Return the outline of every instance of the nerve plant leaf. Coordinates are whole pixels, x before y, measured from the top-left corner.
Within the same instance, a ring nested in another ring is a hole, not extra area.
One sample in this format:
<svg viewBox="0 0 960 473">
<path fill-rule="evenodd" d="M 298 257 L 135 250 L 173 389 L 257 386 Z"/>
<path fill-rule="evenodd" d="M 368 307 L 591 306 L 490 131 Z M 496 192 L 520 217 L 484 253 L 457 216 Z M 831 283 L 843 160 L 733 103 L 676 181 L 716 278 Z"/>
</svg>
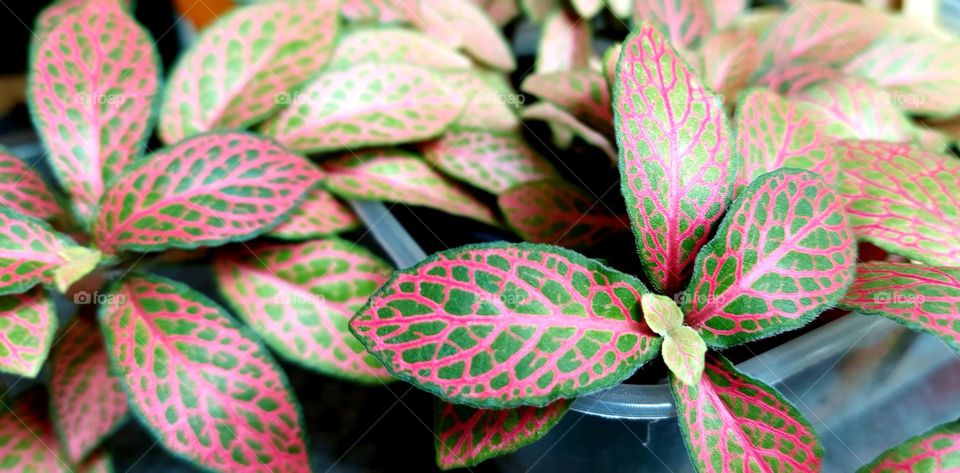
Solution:
<svg viewBox="0 0 960 473">
<path fill-rule="evenodd" d="M 47 414 L 47 397 L 42 387 L 38 386 L 19 395 L 14 402 L 4 401 L 4 405 L 0 408 L 0 459 L 4 469 L 8 471 L 44 473 L 65 473 L 73 471 L 66 463 L 58 441 Z"/>
<path fill-rule="evenodd" d="M 960 99 L 954 91 L 960 89 L 960 60 L 954 52 L 957 48 L 957 43 L 940 41 L 928 36 L 919 36 L 909 39 L 892 37 L 877 42 L 845 67 L 847 72 L 873 81 L 884 90 L 891 101 L 901 108 L 915 114 L 949 116 L 960 112 Z"/>
<path fill-rule="evenodd" d="M 834 149 L 829 138 L 812 120 L 799 112 L 793 102 L 763 88 L 755 88 L 745 95 L 736 111 L 737 149 L 744 160 L 737 182 L 738 186 L 746 186 L 762 174 L 782 168 L 793 168 L 810 170 L 824 177 L 828 183 L 833 183 L 840 168 L 834 156 Z"/>
<path fill-rule="evenodd" d="M 341 12 L 346 19 L 363 23 L 393 23 L 409 21 L 411 16 L 410 0 L 341 0 Z"/>
<path fill-rule="evenodd" d="M 684 319 L 683 315 L 673 298 L 657 294 L 649 293 L 642 295 L 641 302 L 644 322 L 657 334 L 661 336 L 666 336 L 672 331 L 683 325 Z"/>
<path fill-rule="evenodd" d="M 494 194 L 499 194 L 516 185 L 532 181 L 554 177 L 558 175 L 553 166 L 529 146 L 519 134 L 488 131 L 458 131 L 448 133 L 438 140 L 424 144 L 421 149 L 427 162 L 452 177 Z"/>
<path fill-rule="evenodd" d="M 242 128 L 258 122 L 296 95 L 297 87 L 322 68 L 333 52 L 338 26 L 339 0 L 319 2 L 311 0 L 296 0 L 280 2 L 266 2 L 238 7 L 207 28 L 181 58 L 172 73 L 162 101 L 158 133 L 166 143 L 172 144 L 200 133 L 217 129 Z"/>
<path fill-rule="evenodd" d="M 933 334 L 956 350 L 960 351 L 960 269 L 903 263 L 869 262 L 858 265 L 856 279 L 839 305 L 844 308 L 862 313 L 883 316 L 914 329 Z"/>
<path fill-rule="evenodd" d="M 463 110 L 451 125 L 451 129 L 518 131 L 520 124 L 516 109 L 523 103 L 521 96 L 511 89 L 503 77 L 488 71 L 470 70 L 439 71 L 441 81 L 466 101 Z"/>
<path fill-rule="evenodd" d="M 780 396 L 773 388 L 740 373 L 726 360 L 717 355 L 707 355 L 704 373 L 696 385 L 687 385 L 672 377 L 671 383 L 685 443 L 697 470 L 702 473 L 719 473 L 735 471 L 820 471 L 823 452 L 815 431 L 796 409 Z"/>
<path fill-rule="evenodd" d="M 550 179 L 520 184 L 498 195 L 498 204 L 509 227 L 528 242 L 549 244 L 576 249 L 594 248 L 611 238 L 624 234 L 628 231 L 629 221 L 626 216 L 616 215 L 609 211 L 601 201 L 584 190 L 559 179 Z"/>
<path fill-rule="evenodd" d="M 99 316 L 111 362 L 128 390 L 132 407 L 167 449 L 210 469 L 235 472 L 276 471 L 307 471 L 308 463 L 301 412 L 282 371 L 246 329 L 239 326 L 217 305 L 201 294 L 181 284 L 154 276 L 130 276 L 118 283 L 110 293 L 118 303 L 102 306 Z"/>
<path fill-rule="evenodd" d="M 330 172 L 325 186 L 336 195 L 346 198 L 387 201 L 433 208 L 456 215 L 460 215 L 490 224 L 496 224 L 496 219 L 489 208 L 466 191 L 436 172 L 418 156 L 404 151 L 385 149 L 353 154 L 325 163 Z"/>
<path fill-rule="evenodd" d="M 588 70 L 577 70 L 528 75 L 520 86 L 523 92 L 535 95 L 562 108 L 581 121 L 604 134 L 611 135 L 613 131 L 613 114 L 608 84 L 601 73 Z"/>
<path fill-rule="evenodd" d="M 722 30 L 734 24 L 740 15 L 746 11 L 749 2 L 746 0 L 715 0 L 711 1 L 704 1 L 709 6 L 714 25 L 718 29 Z"/>
<path fill-rule="evenodd" d="M 17 212 L 44 220 L 53 220 L 63 216 L 63 212 L 53 193 L 49 189 L 39 172 L 16 156 L 11 154 L 0 148 L 0 206 Z"/>
<path fill-rule="evenodd" d="M 454 403 L 500 409 L 525 405 L 543 406 L 557 399 L 575 397 L 619 384 L 658 352 L 660 341 L 639 319 L 640 296 L 647 291 L 638 280 L 571 251 L 552 246 L 520 243 L 474 245 L 438 253 L 411 269 L 397 271 L 351 322 L 351 329 L 365 345 L 395 376 Z"/>
<path fill-rule="evenodd" d="M 544 73 L 585 69 L 589 67 L 589 62 L 592 55 L 592 48 L 591 44 L 592 32 L 589 22 L 581 20 L 577 15 L 567 9 L 557 9 L 547 16 L 541 28 L 541 35 L 537 50 L 536 62 L 534 67 L 536 73 Z"/>
<path fill-rule="evenodd" d="M 903 443 L 884 452 L 871 463 L 860 468 L 856 473 L 885 473 L 918 472 L 945 473 L 960 470 L 960 421 L 956 421 L 938 426 L 920 435 L 910 438 Z"/>
<path fill-rule="evenodd" d="M 117 428 L 128 414 L 127 395 L 123 392 L 119 378 L 110 372 L 109 360 L 102 336 L 95 320 L 79 317 L 68 325 L 51 357 L 51 378 L 50 382 L 51 410 L 54 424 L 68 458 L 73 464 L 79 464 L 103 439 Z"/>
<path fill-rule="evenodd" d="M 609 138 L 578 120 L 574 116 L 549 102 L 539 102 L 523 109 L 521 116 L 528 120 L 541 120 L 570 131 L 587 143 L 598 148 L 606 154 L 612 162 L 617 162 L 617 151 Z"/>
<path fill-rule="evenodd" d="M 229 242 L 245 240 L 264 233 L 295 208 L 306 194 L 322 177 L 321 171 L 304 158 L 290 153 L 271 141 L 244 133 L 227 132 L 200 135 L 158 152 L 140 161 L 119 178 L 104 196 L 93 231 L 94 239 L 100 248 L 110 253 L 126 250 L 146 252 L 175 248 L 195 248 L 199 246 L 215 246 Z"/>
<path fill-rule="evenodd" d="M 723 348 L 766 337 L 804 325 L 840 299 L 854 279 L 856 247 L 844 209 L 844 203 L 826 182 L 811 172 L 792 169 L 782 169 L 761 176 L 748 186 L 733 204 L 713 239 L 702 248 L 694 266 L 693 277 L 684 294 L 681 307 L 688 325 L 698 330 L 708 345 Z"/>
<path fill-rule="evenodd" d="M 419 20 L 427 22 L 428 31 L 435 22 L 447 23 L 439 28 L 442 30 L 455 32 L 464 50 L 479 61 L 494 68 L 505 71 L 512 71 L 517 67 L 511 48 L 498 27 L 486 13 L 471 0 L 417 0 Z"/>
<path fill-rule="evenodd" d="M 480 409 L 445 402 L 436 400 L 435 424 L 437 464 L 443 469 L 475 466 L 487 459 L 515 451 L 538 440 L 562 419 L 572 404 L 572 400 L 559 400 L 542 407 L 523 406 L 511 409 L 496 410 L 492 409 Z"/>
<path fill-rule="evenodd" d="M 643 21 L 658 28 L 674 47 L 685 49 L 695 49 L 712 30 L 712 19 L 707 0 L 683 0 L 671 1 L 647 0 L 635 0 L 634 11 L 634 21 L 638 24 Z"/>
<path fill-rule="evenodd" d="M 307 194 L 306 200 L 293 211 L 288 219 L 280 224 L 268 233 L 269 236 L 286 240 L 303 240 L 333 235 L 354 230 L 360 227 L 361 223 L 356 214 L 348 207 L 329 192 L 321 188 L 317 187 Z"/>
<path fill-rule="evenodd" d="M 893 102 L 891 96 L 885 93 L 869 82 L 855 77 L 841 77 L 833 80 L 825 80 L 812 85 L 796 95 L 798 110 L 811 119 L 829 136 L 834 139 L 879 140 L 897 142 L 912 141 L 911 124 Z"/>
<path fill-rule="evenodd" d="M 49 156 L 55 175 L 72 198 L 74 209 L 82 221 L 89 221 L 107 185 L 143 151 L 154 116 L 154 103 L 159 81 L 159 60 L 150 37 L 117 1 L 87 2 L 60 15 L 56 23 L 32 49 L 32 63 L 28 91 L 31 115 Z"/>
<path fill-rule="evenodd" d="M 100 259 L 100 253 L 78 245 L 66 236 L 56 232 L 46 223 L 40 220 L 0 207 L 0 227 L 6 230 L 0 237 L 0 296 L 24 292 L 38 284 L 55 286 L 64 293 L 70 286 L 95 268 Z"/>
<path fill-rule="evenodd" d="M 695 385 L 700 378 L 704 368 L 704 356 L 707 350 L 706 344 L 694 329 L 683 325 L 684 317 L 677 304 L 672 298 L 661 295 L 649 293 L 642 296 L 641 301 L 644 321 L 654 332 L 663 337 L 662 352 L 662 358 L 667 366 L 676 378 L 689 385 Z"/>
<path fill-rule="evenodd" d="M 464 105 L 464 98 L 449 88 L 432 72 L 426 69 L 402 64 L 385 64 L 365 63 L 346 69 L 325 71 L 297 93 L 287 98 L 291 105 L 264 126 L 264 133 L 275 138 L 289 149 L 304 152 L 316 152 L 419 141 L 439 135 L 458 117 Z"/>
<path fill-rule="evenodd" d="M 360 63 L 398 63 L 437 69 L 465 69 L 471 66 L 470 59 L 456 52 L 440 41 L 421 32 L 412 29 L 400 27 L 378 27 L 354 30 L 340 39 L 335 52 L 327 67 L 329 69 L 345 69 Z"/>
<path fill-rule="evenodd" d="M 377 385 L 392 379 L 390 375 L 350 332 L 348 326 L 349 318 L 366 303 L 370 295 L 389 278 L 391 267 L 365 249 L 340 239 L 327 239 L 294 244 L 256 246 L 240 257 L 216 259 L 216 276 L 221 293 L 232 308 L 251 328 L 262 336 L 264 342 L 282 357 L 324 374 Z"/>
<path fill-rule="evenodd" d="M 41 288 L 35 288 L 25 293 L 0 296 L 0 372 L 9 373 L 28 378 L 36 377 L 47 358 L 57 327 L 57 317 L 53 302 Z"/>
<path fill-rule="evenodd" d="M 757 37 L 754 33 L 743 30 L 728 30 L 708 36 L 696 55 L 702 60 L 703 80 L 707 86 L 722 96 L 726 104 L 731 105 L 735 103 L 739 94 L 748 84 L 752 75 L 756 72 L 760 57 L 757 50 Z"/>
<path fill-rule="evenodd" d="M 621 186 L 637 239 L 638 250 L 646 272 L 659 292 L 673 294 L 689 275 L 691 263 L 721 217 L 730 198 L 738 165 L 732 152 L 731 135 L 721 100 L 701 85 L 693 73 L 653 26 L 645 24 L 625 41 L 620 58 L 614 90 L 617 136 L 620 160 Z"/>
<path fill-rule="evenodd" d="M 503 27 L 515 18 L 519 13 L 519 8 L 517 4 L 517 0 L 472 0 L 479 6 L 485 10 L 490 17 L 498 26 Z"/>
<path fill-rule="evenodd" d="M 846 209 L 855 235 L 890 252 L 934 265 L 960 266 L 960 164 L 950 156 L 926 152 L 904 144 L 877 142 L 844 141 L 838 143 L 838 158 L 842 166 L 839 191 L 846 201 Z"/>
</svg>

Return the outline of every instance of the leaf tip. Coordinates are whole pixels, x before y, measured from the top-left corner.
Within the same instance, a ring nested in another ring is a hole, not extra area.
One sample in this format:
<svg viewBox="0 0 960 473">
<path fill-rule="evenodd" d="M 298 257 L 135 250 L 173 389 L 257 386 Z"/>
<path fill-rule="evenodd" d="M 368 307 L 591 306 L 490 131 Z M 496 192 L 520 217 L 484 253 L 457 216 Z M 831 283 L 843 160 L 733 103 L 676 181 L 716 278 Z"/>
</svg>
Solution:
<svg viewBox="0 0 960 473">
<path fill-rule="evenodd" d="M 103 255 L 97 250 L 78 246 L 65 248 L 60 252 L 60 256 L 64 259 L 65 263 L 54 271 L 54 281 L 57 288 L 61 293 L 66 293 L 71 285 L 93 271 L 98 265 Z"/>
</svg>

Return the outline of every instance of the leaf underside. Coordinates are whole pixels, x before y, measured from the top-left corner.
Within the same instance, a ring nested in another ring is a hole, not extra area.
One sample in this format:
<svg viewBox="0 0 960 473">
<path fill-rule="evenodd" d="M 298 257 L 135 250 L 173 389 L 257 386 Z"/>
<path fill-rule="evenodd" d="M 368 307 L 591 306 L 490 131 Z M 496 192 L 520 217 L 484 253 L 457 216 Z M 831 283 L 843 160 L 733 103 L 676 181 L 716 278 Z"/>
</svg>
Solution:
<svg viewBox="0 0 960 473">
<path fill-rule="evenodd" d="M 479 407 L 503 408 L 530 405 L 542 406 L 560 398 L 569 398 L 618 384 L 657 353 L 661 341 L 638 319 L 641 294 L 647 292 L 639 281 L 571 251 L 552 246 L 519 243 L 474 245 L 450 250 L 432 256 L 414 268 L 396 272 L 351 322 L 351 329 L 394 375 L 449 401 Z"/>
</svg>

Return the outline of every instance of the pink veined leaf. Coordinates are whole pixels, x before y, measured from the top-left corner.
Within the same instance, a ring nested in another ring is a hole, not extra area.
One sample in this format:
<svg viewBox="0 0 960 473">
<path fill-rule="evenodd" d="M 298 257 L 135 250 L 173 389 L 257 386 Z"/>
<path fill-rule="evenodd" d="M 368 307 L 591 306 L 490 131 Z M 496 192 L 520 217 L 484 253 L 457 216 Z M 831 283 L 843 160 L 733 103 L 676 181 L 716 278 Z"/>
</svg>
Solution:
<svg viewBox="0 0 960 473">
<path fill-rule="evenodd" d="M 582 189 L 557 179 L 524 183 L 516 186 L 499 195 L 498 202 L 507 224 L 527 242 L 551 244 L 576 249 L 590 249 L 629 231 L 629 219 L 625 216 L 613 215 L 602 203 Z"/>
<path fill-rule="evenodd" d="M 903 443 L 884 452 L 871 463 L 860 468 L 856 473 L 891 473 L 918 472 L 945 473 L 960 470 L 960 421 L 954 421 L 936 427 L 920 435 L 910 438 Z"/>
<path fill-rule="evenodd" d="M 113 460 L 109 452 L 104 449 L 100 449 L 90 454 L 88 458 L 73 471 L 73 473 L 114 473 Z"/>
<path fill-rule="evenodd" d="M 905 144 L 895 143 L 844 141 L 837 143 L 838 160 L 841 164 L 839 192 L 846 201 L 846 210 L 856 236 L 892 253 L 934 265 L 960 266 L 960 162 L 950 156 L 927 152 Z"/>
<path fill-rule="evenodd" d="M 754 85 L 766 87 L 788 97 L 795 97 L 801 94 L 807 88 L 819 83 L 836 80 L 843 80 L 845 76 L 842 72 L 832 67 L 814 63 L 809 64 L 789 65 L 782 66 L 768 71 L 754 81 Z"/>
<path fill-rule="evenodd" d="M 442 30 L 455 32 L 459 38 L 458 42 L 469 55 L 488 66 L 505 71 L 513 71 L 516 67 L 516 62 L 509 44 L 489 15 L 472 0 L 417 0 L 419 19 L 425 22 L 428 30 L 437 22 L 443 22 Z"/>
<path fill-rule="evenodd" d="M 20 394 L 15 401 L 5 400 L 0 410 L 0 461 L 6 471 L 45 473 L 74 473 L 72 469 L 65 463 L 66 458 L 61 452 L 59 443 L 47 414 L 47 396 L 43 388 L 38 386 Z"/>
<path fill-rule="evenodd" d="M 28 378 L 36 377 L 47 358 L 57 327 L 57 317 L 53 302 L 41 288 L 35 288 L 25 293 L 0 296 L 0 372 L 10 373 Z"/>
<path fill-rule="evenodd" d="M 544 407 L 523 406 L 511 409 L 498 410 L 492 409 L 478 409 L 437 400 L 435 411 L 435 431 L 437 436 L 435 442 L 437 464 L 443 469 L 475 466 L 488 459 L 515 451 L 540 439 L 563 418 L 572 403 L 572 400 L 558 400 Z"/>
<path fill-rule="evenodd" d="M 710 8 L 707 1 L 701 0 L 673 0 L 669 1 L 655 0 L 635 0 L 634 9 L 634 21 L 638 24 L 645 22 L 649 25 L 655 25 L 667 38 L 672 46 L 681 49 L 694 49 L 712 32 L 713 27 Z"/>
<path fill-rule="evenodd" d="M 622 45 L 616 44 L 606 50 L 603 56 L 602 63 L 603 61 L 603 73 L 608 84 L 609 90 L 612 90 L 612 86 L 616 81 L 616 69 L 622 49 Z"/>
<path fill-rule="evenodd" d="M 38 43 L 44 40 L 45 36 L 57 26 L 61 23 L 64 17 L 75 14 L 83 9 L 90 0 L 58 0 L 42 10 L 35 21 L 34 32 L 36 34 Z M 128 9 L 130 0 L 96 0 L 102 3 L 107 3 L 111 6 L 118 5 Z"/>
<path fill-rule="evenodd" d="M 518 184 L 553 177 L 559 175 L 550 163 L 529 146 L 519 134 L 488 131 L 458 131 L 448 133 L 438 140 L 421 145 L 421 149 L 427 162 L 449 176 L 494 194 L 499 194 Z"/>
<path fill-rule="evenodd" d="M 738 163 L 732 150 L 731 135 L 721 100 L 701 84 L 683 61 L 653 26 L 645 24 L 625 41 L 620 59 L 614 91 L 617 137 L 620 156 L 621 189 L 626 201 L 644 268 L 656 288 L 662 293 L 673 294 L 687 277 L 696 254 L 720 219 L 730 199 Z"/>
<path fill-rule="evenodd" d="M 736 101 L 739 94 L 749 83 L 750 78 L 756 70 L 759 64 L 759 56 L 757 52 L 757 38 L 755 34 L 744 30 L 731 30 L 717 33 L 706 38 L 697 55 L 702 58 L 703 70 L 702 78 L 706 86 L 720 94 L 724 99 L 725 104 L 733 105 Z"/>
<path fill-rule="evenodd" d="M 825 66 L 842 66 L 865 49 L 886 32 L 892 16 L 880 11 L 853 4 L 832 1 L 807 3 L 795 5 L 768 30 L 761 39 L 762 70 L 780 69 L 803 64 L 815 64 Z"/>
<path fill-rule="evenodd" d="M 562 6 L 562 0 L 517 0 L 521 10 L 525 16 L 535 23 L 540 23 L 546 20 L 547 17 L 558 8 Z"/>
<path fill-rule="evenodd" d="M 247 329 L 237 325 L 221 308 L 201 294 L 181 284 L 155 276 L 137 275 L 126 278 L 112 288 L 111 295 L 117 303 L 101 306 L 99 318 L 112 364 L 130 394 L 131 406 L 167 449 L 212 470 L 238 472 L 283 471 L 309 471 L 301 411 L 282 371 Z"/>
<path fill-rule="evenodd" d="M 522 118 L 529 120 L 540 120 L 570 130 L 577 136 L 589 144 L 598 148 L 605 153 L 612 162 L 617 162 L 617 151 L 609 138 L 578 120 L 572 115 L 549 102 L 539 102 L 525 108 L 521 113 Z"/>
<path fill-rule="evenodd" d="M 724 29 L 735 24 L 737 20 L 746 10 L 749 2 L 746 0 L 714 0 L 705 2 L 710 10 L 714 26 L 718 29 Z"/>
<path fill-rule="evenodd" d="M 762 174 L 782 168 L 807 169 L 823 176 L 828 183 L 835 182 L 839 169 L 831 141 L 815 123 L 800 113 L 792 102 L 767 89 L 755 88 L 745 95 L 736 112 L 737 148 L 744 161 L 737 179 L 738 187 L 744 187 Z"/>
<path fill-rule="evenodd" d="M 603 9 L 605 1 L 603 0 L 571 0 L 571 3 L 577 13 L 586 21 L 593 18 Z"/>
<path fill-rule="evenodd" d="M 438 69 L 464 69 L 472 67 L 470 59 L 453 50 L 443 43 L 419 31 L 402 27 L 374 27 L 354 30 L 339 40 L 335 53 L 327 66 L 328 69 L 346 69 L 358 63 L 396 63 Z"/>
<path fill-rule="evenodd" d="M 205 29 L 197 40 L 180 58 L 170 77 L 161 106 L 159 134 L 166 143 L 172 144 L 200 133 L 218 129 L 242 128 L 258 122 L 281 106 L 291 104 L 298 87 L 323 67 L 333 53 L 339 23 L 338 19 L 339 1 L 296 0 L 281 2 L 268 2 L 238 7 Z"/>
<path fill-rule="evenodd" d="M 794 97 L 798 100 L 798 109 L 821 127 L 827 135 L 835 139 L 878 140 L 900 142 L 906 142 L 912 139 L 910 122 L 893 102 L 892 97 L 864 79 L 852 77 L 843 77 L 833 80 L 825 80 L 805 89 Z"/>
<path fill-rule="evenodd" d="M 369 23 L 393 23 L 410 21 L 412 15 L 410 5 L 410 0 L 341 0 L 342 3 L 340 9 L 343 16 L 347 19 L 353 21 Z"/>
<path fill-rule="evenodd" d="M 44 221 L 0 207 L 0 228 L 4 228 L 4 233 L 0 240 L 0 296 L 21 293 L 39 284 L 56 287 L 62 292 L 66 292 L 70 286 L 95 268 L 100 259 L 100 253 L 78 245 L 69 238 L 55 231 Z"/>
<path fill-rule="evenodd" d="M 523 98 L 514 91 L 502 76 L 486 71 L 474 70 L 438 71 L 441 81 L 465 99 L 465 104 L 462 111 L 449 128 L 456 130 L 468 129 L 474 130 L 519 131 L 520 121 L 517 115 L 517 108 L 523 104 Z"/>
<path fill-rule="evenodd" d="M 713 239 L 702 248 L 695 262 L 692 279 L 683 296 L 681 306 L 688 325 L 698 330 L 706 343 L 714 347 L 723 348 L 770 336 L 802 326 L 839 301 L 855 277 L 856 246 L 844 209 L 844 202 L 822 178 L 808 171 L 781 169 L 761 176 L 753 181 L 734 202 Z"/>
<path fill-rule="evenodd" d="M 688 385 L 671 376 L 671 386 L 676 402 L 680 425 L 689 454 L 698 471 L 702 473 L 730 473 L 744 471 L 772 472 L 779 471 L 812 472 L 821 471 L 823 449 L 814 430 L 797 409 L 779 395 L 772 387 L 738 372 L 730 362 L 718 355 L 707 354 L 705 368 L 698 384 Z"/>
<path fill-rule="evenodd" d="M 526 77 L 520 87 L 523 92 L 535 95 L 560 107 L 582 122 L 606 135 L 613 135 L 613 115 L 609 87 L 605 78 L 601 73 L 584 69 L 575 71 L 562 71 L 530 75 Z"/>
<path fill-rule="evenodd" d="M 103 340 L 95 320 L 79 316 L 65 331 L 51 357 L 51 410 L 55 427 L 68 458 L 75 464 L 79 464 L 103 439 L 114 431 L 126 417 L 128 412 L 127 398 L 117 377 L 110 372 L 109 360 Z"/>
<path fill-rule="evenodd" d="M 893 103 L 910 112 L 919 114 L 948 116 L 960 113 L 960 99 L 954 91 L 960 89 L 960 60 L 956 56 L 957 43 L 940 41 L 927 36 L 919 36 L 911 39 L 893 38 L 879 41 L 846 66 L 845 72 L 872 80 L 886 92 Z"/>
<path fill-rule="evenodd" d="M 330 173 L 326 182 L 327 189 L 340 197 L 373 200 L 380 200 L 433 208 L 455 215 L 459 215 L 496 226 L 496 219 L 490 209 L 465 190 L 433 170 L 422 158 L 404 151 L 386 149 L 348 155 L 325 163 Z"/>
<path fill-rule="evenodd" d="M 591 39 L 593 35 L 589 22 L 583 20 L 570 10 L 566 9 L 558 9 L 546 17 L 541 29 L 541 34 L 536 56 L 535 73 L 542 73 L 587 69 L 592 55 Z"/>
<path fill-rule="evenodd" d="M 361 222 L 357 216 L 350 208 L 324 189 L 316 187 L 308 193 L 305 201 L 293 211 L 288 220 L 284 221 L 268 233 L 269 236 L 286 240 L 303 240 L 333 235 L 354 230 L 361 226 Z"/>
<path fill-rule="evenodd" d="M 387 64 L 365 63 L 349 68 L 324 72 L 297 93 L 289 97 L 290 106 L 264 125 L 264 133 L 273 137 L 289 149 L 304 152 L 315 152 L 421 141 L 439 135 L 459 116 L 464 104 L 464 98 L 446 85 L 437 75 L 427 69 L 403 64 Z"/>
<path fill-rule="evenodd" d="M 906 263 L 881 262 L 875 261 L 858 265 L 856 279 L 839 305 L 844 308 L 862 313 L 883 316 L 913 329 L 933 334 L 956 350 L 960 351 L 960 267 L 939 267 Z"/>
<path fill-rule="evenodd" d="M 284 358 L 321 373 L 363 383 L 379 385 L 392 379 L 389 373 L 363 346 L 349 330 L 348 322 L 380 285 L 389 278 L 391 267 L 368 251 L 351 243 L 336 238 L 301 243 L 257 246 L 241 257 L 221 257 L 215 261 L 215 272 L 221 294 L 238 315 L 256 332 L 263 337 L 263 342 Z"/>
<path fill-rule="evenodd" d="M 496 25 L 502 27 L 511 22 L 520 13 L 518 7 L 517 0 L 472 0 L 479 6 L 484 9 L 489 17 L 493 20 Z"/>
<path fill-rule="evenodd" d="M 65 214 L 53 194 L 38 171 L 18 157 L 0 148 L 0 205 L 8 209 L 44 220 L 53 220 L 63 218 Z"/>
<path fill-rule="evenodd" d="M 34 39 L 28 94 L 31 115 L 48 152 L 55 175 L 72 198 L 74 209 L 84 223 L 90 220 L 106 186 L 143 152 L 154 117 L 154 100 L 158 90 L 159 61 L 151 38 L 117 1 L 87 1 L 60 14 L 54 26 L 40 38 Z"/>
<path fill-rule="evenodd" d="M 570 398 L 618 385 L 658 352 L 660 341 L 640 320 L 640 295 L 646 291 L 640 281 L 571 251 L 548 245 L 499 243 L 466 246 L 438 253 L 412 268 L 397 272 L 371 299 L 370 303 L 351 320 L 351 329 L 365 345 L 396 376 L 448 401 L 475 407 L 501 409 L 525 405 L 544 406 L 560 398 Z"/>
<path fill-rule="evenodd" d="M 173 248 L 191 249 L 201 246 L 212 246 L 252 238 L 269 230 L 298 205 L 306 195 L 322 178 L 321 171 L 304 158 L 290 153 L 273 142 L 250 134 L 235 132 L 223 132 L 200 135 L 158 152 L 144 159 L 120 177 L 103 198 L 93 232 L 97 245 L 106 252 L 133 251 L 149 252 Z"/>
</svg>

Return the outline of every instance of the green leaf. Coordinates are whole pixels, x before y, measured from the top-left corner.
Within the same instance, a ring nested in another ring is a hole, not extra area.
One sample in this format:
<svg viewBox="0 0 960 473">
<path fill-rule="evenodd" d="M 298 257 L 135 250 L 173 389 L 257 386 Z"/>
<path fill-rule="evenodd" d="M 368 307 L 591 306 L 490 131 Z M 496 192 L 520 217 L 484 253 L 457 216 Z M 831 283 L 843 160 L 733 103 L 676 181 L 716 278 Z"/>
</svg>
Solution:
<svg viewBox="0 0 960 473">
<path fill-rule="evenodd" d="M 954 421 L 936 427 L 924 433 L 908 439 L 903 443 L 884 452 L 869 464 L 858 469 L 856 473 L 899 473 L 904 472 L 919 473 L 923 472 L 934 473 L 946 473 L 960 470 L 960 421 Z"/>
<path fill-rule="evenodd" d="M 642 295 L 641 302 L 644 320 L 651 329 L 660 336 L 666 336 L 674 330 L 683 325 L 684 318 L 682 313 L 674 300 L 668 297 L 657 294 L 650 293 Z"/>
<path fill-rule="evenodd" d="M 669 332 L 664 338 L 662 346 L 662 358 L 672 374 L 684 384 L 693 385 L 699 380 L 704 369 L 704 357 L 708 347 L 695 329 L 687 326 L 679 326 Z"/>
</svg>

